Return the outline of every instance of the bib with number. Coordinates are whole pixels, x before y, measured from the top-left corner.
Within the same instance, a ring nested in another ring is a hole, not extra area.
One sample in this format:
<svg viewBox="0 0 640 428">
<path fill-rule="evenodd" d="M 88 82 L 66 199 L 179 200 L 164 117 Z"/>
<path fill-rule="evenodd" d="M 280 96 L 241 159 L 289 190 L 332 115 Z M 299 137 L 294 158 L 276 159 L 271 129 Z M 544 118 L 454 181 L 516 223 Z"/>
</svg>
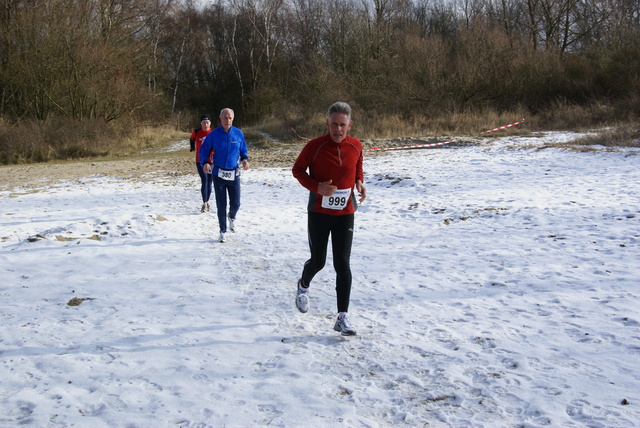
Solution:
<svg viewBox="0 0 640 428">
<path fill-rule="evenodd" d="M 341 210 L 345 208 L 351 195 L 351 189 L 337 189 L 332 196 L 323 196 L 321 207 L 328 209 Z"/>
<path fill-rule="evenodd" d="M 218 172 L 218 177 L 225 180 L 231 181 L 235 180 L 236 172 L 236 170 L 225 170 L 219 167 Z"/>
</svg>

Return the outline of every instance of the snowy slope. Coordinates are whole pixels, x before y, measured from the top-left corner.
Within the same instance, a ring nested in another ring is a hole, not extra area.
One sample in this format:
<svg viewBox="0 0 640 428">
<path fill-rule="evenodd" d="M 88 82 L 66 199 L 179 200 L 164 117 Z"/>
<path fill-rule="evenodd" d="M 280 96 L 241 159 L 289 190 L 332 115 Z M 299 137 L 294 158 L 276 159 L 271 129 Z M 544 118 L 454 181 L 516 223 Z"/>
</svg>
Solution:
<svg viewBox="0 0 640 428">
<path fill-rule="evenodd" d="M 285 168 L 256 168 L 243 173 L 242 204 L 235 233 L 223 244 L 218 243 L 215 213 L 201 214 L 197 174 L 182 178 L 160 171 L 144 182 L 101 176 L 56 184 L 34 194 L 23 188 L 0 191 L 0 427 L 243 427 L 264 426 L 372 427 L 399 426 L 466 427 L 631 427 L 640 425 L 640 159 L 637 149 L 583 153 L 559 149 L 536 150 L 544 140 L 510 136 L 485 145 L 368 154 L 364 164 L 369 198 L 357 213 L 352 265 L 354 280 L 350 316 L 359 336 L 345 339 L 332 330 L 336 308 L 331 260 L 311 285 L 311 310 L 301 315 L 294 306 L 295 284 L 308 254 L 306 239 L 306 192 Z M 547 139 L 572 138 L 569 134 L 548 134 Z"/>
</svg>

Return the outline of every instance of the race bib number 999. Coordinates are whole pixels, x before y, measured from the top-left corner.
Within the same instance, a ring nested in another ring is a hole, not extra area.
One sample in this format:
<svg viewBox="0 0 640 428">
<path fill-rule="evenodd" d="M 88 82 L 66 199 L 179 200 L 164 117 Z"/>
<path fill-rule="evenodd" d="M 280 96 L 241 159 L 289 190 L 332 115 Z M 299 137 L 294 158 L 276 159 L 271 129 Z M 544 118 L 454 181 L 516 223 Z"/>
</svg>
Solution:
<svg viewBox="0 0 640 428">
<path fill-rule="evenodd" d="M 345 208 L 348 202 L 349 198 L 351 194 L 351 189 L 337 189 L 332 196 L 323 196 L 321 207 L 328 209 L 341 210 Z"/>
</svg>

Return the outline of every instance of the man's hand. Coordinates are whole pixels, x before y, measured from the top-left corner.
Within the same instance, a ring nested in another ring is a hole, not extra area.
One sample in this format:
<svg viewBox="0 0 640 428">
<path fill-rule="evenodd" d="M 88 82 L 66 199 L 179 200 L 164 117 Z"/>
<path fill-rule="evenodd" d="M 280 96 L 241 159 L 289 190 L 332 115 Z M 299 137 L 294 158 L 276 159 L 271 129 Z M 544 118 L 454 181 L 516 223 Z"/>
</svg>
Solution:
<svg viewBox="0 0 640 428">
<path fill-rule="evenodd" d="M 360 196 L 359 201 L 361 204 L 366 198 L 366 188 L 362 182 L 363 181 L 357 180 L 356 181 L 356 188 Z"/>
<path fill-rule="evenodd" d="M 332 196 L 337 189 L 337 186 L 331 185 L 332 181 L 333 180 L 331 180 L 324 182 L 320 182 L 318 186 L 317 193 L 323 196 Z"/>
<path fill-rule="evenodd" d="M 244 170 L 248 170 L 249 168 L 249 163 L 247 159 L 243 159 L 242 162 L 241 160 L 242 166 Z"/>
<path fill-rule="evenodd" d="M 211 164 L 207 163 L 205 163 L 203 167 L 203 171 L 207 174 L 211 174 Z"/>
</svg>

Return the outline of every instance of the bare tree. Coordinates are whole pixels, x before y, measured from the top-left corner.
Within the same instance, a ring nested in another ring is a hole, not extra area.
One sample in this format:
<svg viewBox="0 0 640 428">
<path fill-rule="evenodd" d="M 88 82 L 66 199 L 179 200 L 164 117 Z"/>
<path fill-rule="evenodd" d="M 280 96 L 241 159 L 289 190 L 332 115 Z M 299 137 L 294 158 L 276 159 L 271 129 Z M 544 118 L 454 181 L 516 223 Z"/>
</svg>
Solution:
<svg viewBox="0 0 640 428">
<path fill-rule="evenodd" d="M 289 36 L 287 39 L 291 54 L 295 62 L 301 65 L 307 61 L 319 56 L 322 57 L 327 52 L 323 41 L 328 19 L 325 0 L 292 0 L 293 4 L 293 11 L 290 18 L 287 21 L 289 32 Z"/>
<path fill-rule="evenodd" d="M 265 63 L 266 73 L 270 74 L 280 45 L 282 40 L 282 33 L 279 27 L 281 24 L 278 13 L 281 9 L 283 4 L 283 0 L 248 0 L 247 8 L 251 11 L 249 18 L 258 37 L 261 45 L 259 56 L 260 59 L 264 58 Z"/>
<path fill-rule="evenodd" d="M 141 26 L 137 19 L 137 9 L 129 7 L 114 7 L 105 9 L 103 3 L 97 1 L 77 2 L 69 0 L 34 1 L 15 9 L 8 33 L 12 44 L 9 52 L 14 52 L 7 62 L 4 84 L 11 88 L 15 96 L 14 110 L 43 119 L 55 114 L 76 118 L 100 118 L 112 120 L 143 105 L 145 97 L 140 95 L 134 88 L 138 85 L 136 73 L 137 43 L 135 38 Z"/>
<path fill-rule="evenodd" d="M 231 22 L 230 28 L 226 29 L 225 34 L 225 49 L 234 71 L 240 90 L 241 107 L 247 109 L 247 99 L 241 66 L 240 68 L 240 51 L 238 48 L 239 41 L 238 40 L 239 35 L 238 32 L 238 17 L 239 13 L 234 13 L 234 15 L 230 18 Z"/>
</svg>

